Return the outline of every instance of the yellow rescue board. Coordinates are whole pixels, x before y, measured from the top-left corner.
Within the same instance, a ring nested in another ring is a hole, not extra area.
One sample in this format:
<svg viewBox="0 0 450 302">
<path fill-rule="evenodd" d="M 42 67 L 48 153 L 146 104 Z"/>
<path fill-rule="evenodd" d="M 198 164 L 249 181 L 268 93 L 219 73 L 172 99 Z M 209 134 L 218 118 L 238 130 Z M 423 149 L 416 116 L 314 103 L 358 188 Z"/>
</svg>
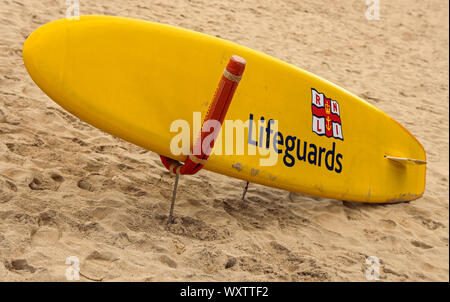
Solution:
<svg viewBox="0 0 450 302">
<path fill-rule="evenodd" d="M 263 117 L 266 122 L 270 119 L 278 120 L 278 134 L 270 133 L 269 146 L 280 150 L 275 166 L 260 166 L 261 155 L 211 155 L 204 169 L 252 182 L 307 194 L 351 201 L 384 203 L 412 200 L 422 196 L 425 185 L 426 165 L 404 164 L 388 157 L 426 162 L 425 150 L 411 133 L 383 112 L 358 97 L 330 82 L 294 66 L 254 50 L 211 36 L 171 26 L 134 19 L 104 16 L 84 16 L 77 20 L 58 20 L 42 26 L 30 35 L 24 45 L 23 56 L 26 68 L 34 81 L 49 97 L 74 115 L 98 128 L 147 149 L 181 161 L 187 156 L 173 156 L 169 146 L 176 133 L 169 131 L 173 120 L 193 121 L 193 112 L 201 112 L 204 117 L 226 64 L 232 54 L 246 58 L 247 66 L 225 119 L 249 121 L 247 125 L 254 124 L 252 131 L 245 131 L 245 145 L 267 143 L 265 128 L 259 141 L 261 132 L 255 123 Z"/>
</svg>

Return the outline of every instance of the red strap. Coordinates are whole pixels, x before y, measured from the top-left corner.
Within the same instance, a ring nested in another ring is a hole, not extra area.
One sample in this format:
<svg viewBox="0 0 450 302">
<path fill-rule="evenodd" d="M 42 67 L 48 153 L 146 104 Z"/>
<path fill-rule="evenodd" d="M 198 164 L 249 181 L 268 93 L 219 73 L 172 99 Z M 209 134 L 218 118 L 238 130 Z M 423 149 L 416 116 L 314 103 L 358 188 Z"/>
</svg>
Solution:
<svg viewBox="0 0 450 302">
<path fill-rule="evenodd" d="M 216 120 L 222 125 L 230 104 L 243 73 L 247 62 L 241 57 L 233 55 L 230 59 L 218 85 L 213 100 L 210 105 L 204 121 L 205 122 L 209 120 Z M 174 173 L 187 174 L 196 174 L 204 165 L 209 156 L 214 144 L 216 137 L 213 136 L 208 150 L 203 150 L 202 146 L 205 138 L 212 133 L 211 128 L 207 131 L 203 131 L 203 124 L 202 126 L 202 130 L 194 146 L 194 150 L 201 150 L 200 155 L 190 155 L 183 164 L 170 158 L 160 155 L 161 160 L 164 166 L 170 171 Z"/>
</svg>

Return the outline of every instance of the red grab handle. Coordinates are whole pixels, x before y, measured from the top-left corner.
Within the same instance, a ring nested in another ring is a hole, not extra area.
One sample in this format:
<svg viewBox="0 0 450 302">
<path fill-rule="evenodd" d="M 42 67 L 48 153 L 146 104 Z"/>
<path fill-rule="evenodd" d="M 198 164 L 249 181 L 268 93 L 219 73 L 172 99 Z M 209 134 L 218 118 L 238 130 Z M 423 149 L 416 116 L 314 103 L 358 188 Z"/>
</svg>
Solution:
<svg viewBox="0 0 450 302">
<path fill-rule="evenodd" d="M 234 94 L 243 74 L 246 64 L 246 60 L 239 56 L 233 55 L 230 59 L 218 85 L 214 96 L 204 120 L 204 123 L 209 120 L 216 120 L 222 125 Z M 160 155 L 161 160 L 164 166 L 170 171 L 174 173 L 187 174 L 191 175 L 197 173 L 205 165 L 207 160 L 214 145 L 216 135 L 210 136 L 212 132 L 211 129 L 203 132 L 203 124 L 202 126 L 202 130 L 194 146 L 194 150 L 201 150 L 199 155 L 189 155 L 184 164 L 170 158 Z M 206 151 L 202 148 L 205 138 L 209 136 L 211 141 Z"/>
</svg>

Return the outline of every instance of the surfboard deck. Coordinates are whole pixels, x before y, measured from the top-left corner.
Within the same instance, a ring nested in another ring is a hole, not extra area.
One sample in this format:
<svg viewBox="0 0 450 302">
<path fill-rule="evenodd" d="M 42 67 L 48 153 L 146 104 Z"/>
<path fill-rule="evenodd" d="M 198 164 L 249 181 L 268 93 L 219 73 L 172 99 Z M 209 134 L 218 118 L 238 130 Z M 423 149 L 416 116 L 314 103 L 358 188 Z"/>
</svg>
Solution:
<svg viewBox="0 0 450 302">
<path fill-rule="evenodd" d="M 98 128 L 156 153 L 182 161 L 186 159 L 185 155 L 174 156 L 170 150 L 170 142 L 177 133 L 169 132 L 173 120 L 185 120 L 191 123 L 194 111 L 205 115 L 225 66 L 232 55 L 239 55 L 247 60 L 247 67 L 227 113 L 226 119 L 254 122 L 253 130 L 244 132 L 246 148 L 252 144 L 268 143 L 258 133 L 256 122 L 263 117 L 266 122 L 270 119 L 278 120 L 278 134 L 273 133 L 268 145 L 281 151 L 275 166 L 260 166 L 261 155 L 220 155 L 212 154 L 204 168 L 219 173 L 256 183 L 311 195 L 353 201 L 381 203 L 407 201 L 421 197 L 425 187 L 426 165 L 406 165 L 385 156 L 426 161 L 426 154 L 422 146 L 412 134 L 385 113 L 358 97 L 332 83 L 299 68 L 259 52 L 231 42 L 196 32 L 167 25 L 127 18 L 106 16 L 83 16 L 78 20 L 57 20 L 42 26 L 30 35 L 24 44 L 23 57 L 26 68 L 34 81 L 50 98 L 77 117 Z"/>
</svg>

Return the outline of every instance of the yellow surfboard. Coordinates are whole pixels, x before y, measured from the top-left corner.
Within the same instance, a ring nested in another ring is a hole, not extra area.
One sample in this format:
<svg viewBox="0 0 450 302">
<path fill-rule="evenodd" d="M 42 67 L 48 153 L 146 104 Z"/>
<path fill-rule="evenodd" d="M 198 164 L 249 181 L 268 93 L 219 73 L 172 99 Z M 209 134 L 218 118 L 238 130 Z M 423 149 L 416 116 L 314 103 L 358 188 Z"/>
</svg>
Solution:
<svg viewBox="0 0 450 302">
<path fill-rule="evenodd" d="M 411 133 L 383 112 L 365 101 L 332 83 L 294 66 L 254 50 L 217 38 L 200 33 L 167 25 L 126 18 L 103 16 L 84 16 L 77 20 L 58 20 L 42 26 L 29 36 L 23 48 L 23 57 L 27 70 L 37 85 L 52 99 L 74 115 L 100 129 L 147 149 L 184 162 L 186 155 L 173 155 L 169 146 L 177 133 L 169 130 L 175 120 L 193 121 L 193 112 L 199 112 L 204 117 L 226 64 L 232 55 L 242 56 L 247 62 L 246 69 L 226 115 L 227 120 L 247 122 L 243 138 L 246 154 L 225 154 L 225 135 L 221 135 L 223 154 L 218 153 L 218 143 L 204 168 L 215 172 L 265 185 L 307 194 L 344 200 L 376 203 L 408 201 L 421 197 L 425 188 L 426 156 L 424 149 Z M 278 151 L 276 165 L 261 166 L 262 152 L 264 148 Z M 268 128 L 269 120 L 279 121 L 277 131 Z M 254 156 L 247 153 L 253 147 L 258 151 Z"/>
</svg>

